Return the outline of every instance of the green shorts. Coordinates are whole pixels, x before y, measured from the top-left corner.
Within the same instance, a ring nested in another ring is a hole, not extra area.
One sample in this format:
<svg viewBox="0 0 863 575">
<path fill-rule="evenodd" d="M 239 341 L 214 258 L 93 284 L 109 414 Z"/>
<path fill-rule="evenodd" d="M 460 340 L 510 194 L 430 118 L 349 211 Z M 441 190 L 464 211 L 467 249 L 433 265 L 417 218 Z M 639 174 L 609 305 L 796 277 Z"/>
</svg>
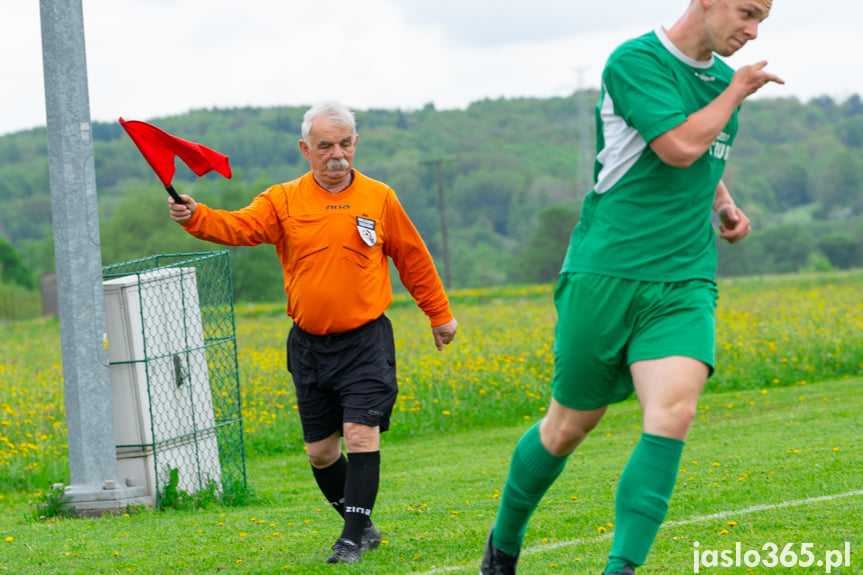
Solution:
<svg viewBox="0 0 863 575">
<path fill-rule="evenodd" d="M 646 282 L 584 273 L 563 273 L 553 296 L 558 315 L 554 345 L 555 368 L 552 385 L 554 399 L 566 407 L 582 410 L 595 410 L 626 399 L 634 390 L 629 366 L 637 361 L 676 356 L 690 357 L 705 363 L 713 374 L 715 346 L 715 310 L 718 293 L 715 283 L 707 280 L 693 280 L 669 283 Z"/>
</svg>

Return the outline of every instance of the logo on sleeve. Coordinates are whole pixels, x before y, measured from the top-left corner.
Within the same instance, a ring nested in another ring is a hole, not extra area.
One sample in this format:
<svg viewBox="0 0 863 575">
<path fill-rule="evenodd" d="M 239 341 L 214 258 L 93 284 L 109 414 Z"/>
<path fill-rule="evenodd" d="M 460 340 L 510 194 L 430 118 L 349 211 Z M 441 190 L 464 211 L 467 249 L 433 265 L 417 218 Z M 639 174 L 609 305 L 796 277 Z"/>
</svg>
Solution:
<svg viewBox="0 0 863 575">
<path fill-rule="evenodd" d="M 709 149 L 710 155 L 720 160 L 727 160 L 730 154 L 732 146 L 729 142 L 730 140 L 730 135 L 725 132 L 721 132 Z"/>
<path fill-rule="evenodd" d="M 371 247 L 376 244 L 377 238 L 375 228 L 375 221 L 373 220 L 357 216 L 356 218 L 358 231 L 361 238 L 365 244 Z"/>
</svg>

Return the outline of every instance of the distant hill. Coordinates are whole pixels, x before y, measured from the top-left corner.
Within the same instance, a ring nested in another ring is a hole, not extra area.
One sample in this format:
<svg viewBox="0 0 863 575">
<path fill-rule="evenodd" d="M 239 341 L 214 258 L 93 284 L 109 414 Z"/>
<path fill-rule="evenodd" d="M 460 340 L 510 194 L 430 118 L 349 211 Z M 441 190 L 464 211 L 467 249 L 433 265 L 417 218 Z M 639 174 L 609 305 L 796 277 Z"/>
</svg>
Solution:
<svg viewBox="0 0 863 575">
<path fill-rule="evenodd" d="M 596 91 L 582 91 L 563 98 L 483 100 L 463 110 L 364 110 L 356 112 L 360 140 L 354 167 L 393 186 L 442 269 L 443 254 L 436 160 L 440 160 L 454 288 L 524 281 L 552 281 L 545 277 L 526 277 L 522 257 L 532 237 L 552 232 L 536 227 L 545 211 L 564 209 L 576 214 L 592 180 Z M 737 202 L 753 220 L 754 237 L 721 252 L 721 274 L 789 272 L 804 268 L 863 266 L 863 193 L 863 101 L 855 95 L 840 103 L 826 97 L 803 103 L 793 98 L 747 101 L 741 112 L 741 128 L 724 178 Z M 199 180 L 179 162 L 175 187 L 214 207 L 240 208 L 270 184 L 293 179 L 309 169 L 297 146 L 304 107 L 205 109 L 174 117 L 145 119 L 178 136 L 203 143 L 230 156 L 235 177 L 229 181 L 213 175 Z M 93 130 L 104 264 L 160 253 L 216 248 L 187 236 L 166 217 L 165 191 L 118 123 L 94 123 Z M 12 244 L 37 275 L 53 268 L 46 136 L 43 128 L 0 136 L 0 234 Z M 237 289 L 243 298 L 280 297 L 280 287 L 255 291 L 256 270 L 273 261 L 272 249 L 235 249 L 231 262 L 245 274 Z M 539 250 L 560 259 L 560 249 Z M 547 217 L 547 221 L 568 221 L 566 217 Z M 758 239 L 772 230 L 775 238 Z"/>
</svg>

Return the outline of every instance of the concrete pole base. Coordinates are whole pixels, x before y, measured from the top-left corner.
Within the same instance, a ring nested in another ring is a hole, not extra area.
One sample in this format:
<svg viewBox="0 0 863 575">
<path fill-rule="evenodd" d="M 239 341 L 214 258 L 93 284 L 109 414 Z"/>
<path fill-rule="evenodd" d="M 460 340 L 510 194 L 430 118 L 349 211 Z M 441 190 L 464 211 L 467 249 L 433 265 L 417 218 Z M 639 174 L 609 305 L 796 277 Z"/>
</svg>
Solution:
<svg viewBox="0 0 863 575">
<path fill-rule="evenodd" d="M 134 486 L 118 485 L 112 480 L 107 480 L 102 486 L 84 485 L 70 485 L 65 488 L 65 493 L 70 498 L 67 504 L 75 510 L 74 515 L 78 517 L 99 517 L 105 514 L 119 515 L 128 511 L 130 507 L 136 507 L 155 508 L 155 497 L 151 495 L 146 495 L 144 486 Z"/>
</svg>

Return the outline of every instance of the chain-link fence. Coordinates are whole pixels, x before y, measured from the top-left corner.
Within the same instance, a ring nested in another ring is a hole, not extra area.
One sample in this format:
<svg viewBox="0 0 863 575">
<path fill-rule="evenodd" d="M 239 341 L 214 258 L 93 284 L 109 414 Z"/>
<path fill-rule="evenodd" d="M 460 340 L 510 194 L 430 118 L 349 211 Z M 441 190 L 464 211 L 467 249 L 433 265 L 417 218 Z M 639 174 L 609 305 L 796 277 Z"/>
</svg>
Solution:
<svg viewBox="0 0 863 575">
<path fill-rule="evenodd" d="M 161 505 L 167 489 L 188 494 L 209 491 L 222 499 L 242 497 L 247 491 L 231 277 L 228 251 L 162 255 L 104 267 L 103 273 L 108 330 L 107 341 L 109 355 L 119 478 L 132 484 L 143 484 Z"/>
</svg>

